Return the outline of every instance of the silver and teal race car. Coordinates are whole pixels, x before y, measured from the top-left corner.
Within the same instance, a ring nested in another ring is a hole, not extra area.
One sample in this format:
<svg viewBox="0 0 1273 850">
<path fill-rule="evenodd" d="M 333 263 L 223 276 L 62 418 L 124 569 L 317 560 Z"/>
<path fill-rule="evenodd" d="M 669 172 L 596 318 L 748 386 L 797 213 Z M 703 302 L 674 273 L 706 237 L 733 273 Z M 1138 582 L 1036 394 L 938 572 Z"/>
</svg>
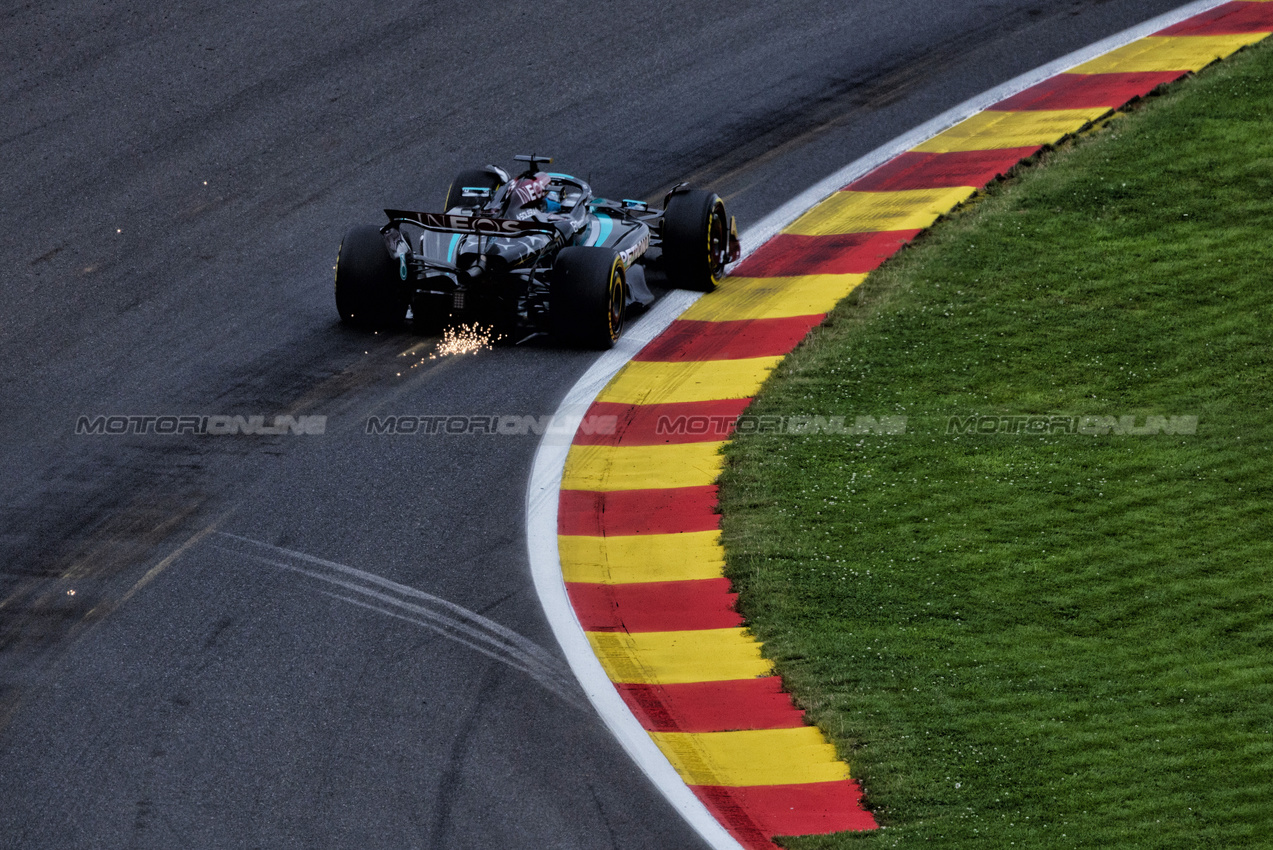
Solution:
<svg viewBox="0 0 1273 850">
<path fill-rule="evenodd" d="M 661 210 L 637 200 L 614 201 L 596 197 L 587 183 L 574 176 L 542 170 L 552 158 L 518 155 L 526 170 L 514 178 L 497 166 L 463 171 L 451 184 L 443 213 L 387 209 L 388 224 L 355 226 L 346 233 L 339 249 L 335 278 L 336 305 L 342 321 L 370 328 L 401 324 L 409 314 L 415 327 L 427 330 L 458 322 L 487 322 L 505 336 L 518 339 L 547 332 L 570 345 L 609 349 L 621 334 L 629 307 L 653 301 L 644 271 L 647 266 L 659 268 L 670 287 L 711 291 L 740 253 L 736 226 L 717 194 L 680 184 L 669 192 Z"/>
</svg>

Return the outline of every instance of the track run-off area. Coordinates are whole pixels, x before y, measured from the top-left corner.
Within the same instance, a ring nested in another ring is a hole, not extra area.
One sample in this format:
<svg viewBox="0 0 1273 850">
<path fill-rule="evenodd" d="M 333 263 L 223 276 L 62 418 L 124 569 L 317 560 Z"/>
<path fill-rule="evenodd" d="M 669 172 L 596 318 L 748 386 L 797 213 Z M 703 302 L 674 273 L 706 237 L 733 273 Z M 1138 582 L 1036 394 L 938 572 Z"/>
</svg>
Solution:
<svg viewBox="0 0 1273 850">
<path fill-rule="evenodd" d="M 476 3 L 380 4 L 373 10 L 325 1 L 268 6 L 236 0 L 199 9 L 56 0 L 0 13 L 0 85 L 7 111 L 0 147 L 4 313 L 0 330 L 0 841 L 22 847 L 703 847 L 712 845 L 643 774 L 587 698 L 541 604 L 527 549 L 526 489 L 540 446 L 536 436 L 369 434 L 372 416 L 552 415 L 597 358 L 539 340 L 462 357 L 437 356 L 438 339 L 405 329 L 371 335 L 340 326 L 332 301 L 331 269 L 340 235 L 353 223 L 379 221 L 384 207 L 435 209 L 460 170 L 541 151 L 606 194 L 655 200 L 682 179 L 718 192 L 752 237 L 759 222 L 787 222 L 806 189 L 980 93 L 1178 6 L 1177 0 L 797 2 L 708 2 L 672 7 Z M 302 433 L 91 433 L 77 428 L 82 418 L 275 420 L 314 423 Z M 689 296 L 671 292 L 644 319 L 679 316 Z M 645 332 L 639 323 L 616 352 L 630 352 Z"/>
<path fill-rule="evenodd" d="M 563 415 L 618 422 L 613 430 L 580 429 L 567 452 L 552 439 L 541 450 L 528 499 L 530 546 L 542 597 L 589 695 L 628 749 L 679 810 L 717 848 L 774 848 L 773 837 L 878 829 L 848 766 L 795 706 L 735 608 L 737 598 L 725 573 L 716 483 L 724 461 L 721 450 L 763 383 L 788 353 L 878 266 L 945 214 L 1021 163 L 1153 91 L 1268 37 L 1273 30 L 1273 2 L 1196 3 L 1013 81 L 907 137 L 902 153 L 887 149 L 846 168 L 806 211 L 797 205 L 778 233 L 749 238 L 750 253 L 718 290 L 650 320 L 622 354 L 604 359 L 580 381 L 563 406 Z M 888 433 L 889 423 L 870 422 L 862 433 Z"/>
</svg>

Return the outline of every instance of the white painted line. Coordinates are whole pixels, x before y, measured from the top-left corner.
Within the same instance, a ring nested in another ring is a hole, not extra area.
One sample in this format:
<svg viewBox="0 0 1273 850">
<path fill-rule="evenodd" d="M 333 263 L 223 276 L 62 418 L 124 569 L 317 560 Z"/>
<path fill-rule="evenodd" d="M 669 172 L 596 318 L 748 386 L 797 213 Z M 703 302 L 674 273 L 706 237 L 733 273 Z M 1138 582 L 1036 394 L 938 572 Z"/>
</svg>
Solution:
<svg viewBox="0 0 1273 850">
<path fill-rule="evenodd" d="M 642 771 L 713 850 L 743 850 L 687 786 L 630 711 L 594 654 L 566 593 L 557 544 L 558 495 L 570 439 L 546 434 L 536 453 L 527 493 L 527 539 L 532 576 L 543 608 L 572 669 L 600 717 Z M 1229 1 L 1198 0 L 1044 65 L 958 105 L 848 165 L 798 195 L 742 234 L 743 256 L 748 255 L 812 207 L 848 183 L 1001 100 L 1010 97 L 1057 74 Z M 615 348 L 601 355 L 567 395 L 555 415 L 580 417 L 617 371 L 702 295 L 676 290 L 666 296 L 620 339 Z"/>
<path fill-rule="evenodd" d="M 527 494 L 527 535 L 531 570 L 536 590 L 551 626 L 571 668 L 603 722 L 654 785 L 713 850 L 743 850 L 687 786 L 630 711 L 595 656 L 569 600 L 562 573 L 557 542 L 558 494 L 571 437 L 552 439 L 544 437 L 536 453 Z M 615 348 L 601 355 L 570 391 L 558 409 L 557 416 L 579 416 L 620 368 L 702 295 L 678 290 L 667 295 L 622 336 Z"/>
</svg>

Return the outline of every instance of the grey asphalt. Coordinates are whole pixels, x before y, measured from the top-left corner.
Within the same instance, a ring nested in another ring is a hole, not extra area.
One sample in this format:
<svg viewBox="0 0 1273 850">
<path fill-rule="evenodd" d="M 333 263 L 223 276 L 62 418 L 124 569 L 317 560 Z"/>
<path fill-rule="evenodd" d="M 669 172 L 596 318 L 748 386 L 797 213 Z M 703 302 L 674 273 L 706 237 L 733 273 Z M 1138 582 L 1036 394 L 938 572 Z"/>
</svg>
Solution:
<svg viewBox="0 0 1273 850">
<path fill-rule="evenodd" d="M 383 206 L 438 208 L 456 171 L 522 153 L 548 153 L 603 194 L 653 199 L 682 178 L 719 190 L 744 227 L 851 160 L 978 92 L 1177 5 L 1174 0 L 757 2 L 670 4 L 225 2 L 202 8 L 56 0 L 0 11 L 0 296 L 0 847 L 692 848 L 702 845 L 612 741 L 569 677 L 532 589 L 525 550 L 524 497 L 534 436 L 367 435 L 366 418 L 396 414 L 550 414 L 592 357 L 540 342 L 430 361 L 433 338 L 398 332 L 372 335 L 339 326 L 330 293 L 335 247 L 348 224 L 379 221 Z M 323 435 L 76 435 L 79 416 L 325 415 Z"/>
</svg>

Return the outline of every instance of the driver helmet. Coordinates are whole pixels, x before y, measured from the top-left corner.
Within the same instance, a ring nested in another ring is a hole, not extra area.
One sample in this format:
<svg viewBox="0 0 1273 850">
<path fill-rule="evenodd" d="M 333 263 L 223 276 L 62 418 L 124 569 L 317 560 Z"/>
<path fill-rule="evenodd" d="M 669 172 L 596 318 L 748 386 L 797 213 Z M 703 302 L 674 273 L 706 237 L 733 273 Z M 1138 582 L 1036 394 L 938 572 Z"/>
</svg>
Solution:
<svg viewBox="0 0 1273 850">
<path fill-rule="evenodd" d="M 526 210 L 544 210 L 548 184 L 550 180 L 549 174 L 538 171 L 535 175 L 515 179 L 510 188 L 510 212 Z"/>
</svg>

